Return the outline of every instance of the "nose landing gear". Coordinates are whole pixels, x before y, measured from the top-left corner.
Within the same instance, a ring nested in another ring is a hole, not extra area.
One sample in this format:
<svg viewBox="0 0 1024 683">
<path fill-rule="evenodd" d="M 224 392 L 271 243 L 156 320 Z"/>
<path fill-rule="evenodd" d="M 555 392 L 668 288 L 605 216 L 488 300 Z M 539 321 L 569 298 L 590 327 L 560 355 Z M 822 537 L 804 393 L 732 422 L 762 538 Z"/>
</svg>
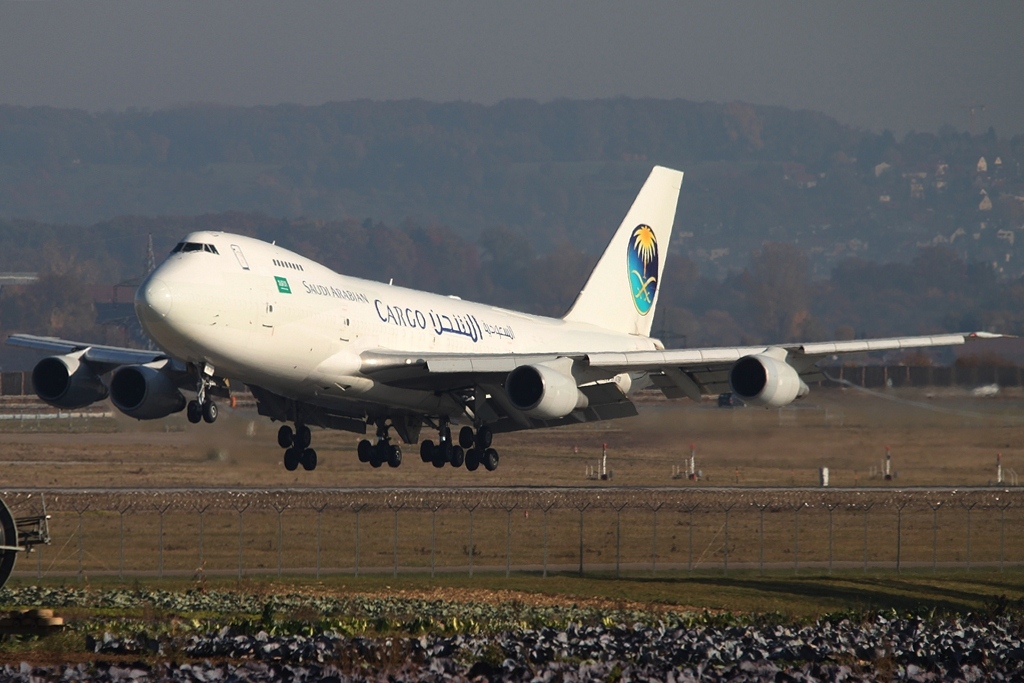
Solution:
<svg viewBox="0 0 1024 683">
<path fill-rule="evenodd" d="M 295 471 L 301 463 L 304 470 L 311 471 L 315 469 L 317 464 L 317 455 L 315 450 L 309 447 L 311 440 L 311 432 L 307 425 L 297 424 L 294 433 L 290 426 L 284 425 L 278 430 L 278 445 L 286 449 L 284 455 L 284 466 L 289 471 Z"/>
<path fill-rule="evenodd" d="M 215 401 L 206 394 L 213 383 L 201 369 L 197 383 L 196 399 L 189 401 L 186 407 L 187 420 L 194 424 L 204 421 L 209 424 L 215 422 L 219 413 L 218 407 Z"/>
</svg>

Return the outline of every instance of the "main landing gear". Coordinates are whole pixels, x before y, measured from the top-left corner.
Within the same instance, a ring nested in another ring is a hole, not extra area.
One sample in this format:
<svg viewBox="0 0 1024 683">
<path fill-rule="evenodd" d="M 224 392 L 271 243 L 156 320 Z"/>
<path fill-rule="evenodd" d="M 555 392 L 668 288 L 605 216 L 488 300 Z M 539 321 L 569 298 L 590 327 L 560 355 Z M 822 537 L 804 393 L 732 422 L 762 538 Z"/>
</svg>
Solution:
<svg viewBox="0 0 1024 683">
<path fill-rule="evenodd" d="M 315 470 L 317 463 L 317 455 L 315 450 L 309 447 L 311 442 L 311 431 L 305 424 L 297 424 L 294 431 L 288 425 L 283 425 L 278 432 L 278 445 L 286 449 L 284 455 L 284 466 L 289 471 L 295 471 L 300 464 L 307 471 Z"/>
<path fill-rule="evenodd" d="M 467 470 L 476 471 L 481 464 L 489 471 L 495 471 L 499 462 L 499 453 L 491 447 L 492 433 L 486 426 L 481 426 L 475 433 L 471 427 L 465 426 L 459 431 L 459 444 L 453 444 L 451 430 L 445 420 L 439 429 L 439 443 L 435 444 L 430 440 L 424 440 L 421 444 L 420 453 L 422 461 L 431 463 L 437 468 L 442 468 L 447 464 L 460 468 L 464 463 Z"/>
<path fill-rule="evenodd" d="M 386 462 L 392 469 L 400 466 L 402 462 L 402 452 L 399 446 L 390 443 L 389 428 L 384 420 L 379 420 L 377 424 L 377 443 L 375 444 L 366 439 L 360 441 L 357 447 L 357 453 L 360 462 L 368 463 L 375 468 L 379 468 Z"/>
</svg>

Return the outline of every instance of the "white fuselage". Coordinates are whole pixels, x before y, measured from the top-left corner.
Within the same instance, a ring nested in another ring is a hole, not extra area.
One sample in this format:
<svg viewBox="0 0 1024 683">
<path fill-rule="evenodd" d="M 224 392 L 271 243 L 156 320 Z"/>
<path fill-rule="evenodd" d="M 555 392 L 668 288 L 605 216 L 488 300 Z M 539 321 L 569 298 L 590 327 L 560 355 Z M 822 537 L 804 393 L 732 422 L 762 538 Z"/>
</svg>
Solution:
<svg viewBox="0 0 1024 683">
<path fill-rule="evenodd" d="M 363 352 L 403 352 L 415 359 L 418 354 L 505 354 L 562 353 L 574 355 L 597 352 L 651 350 L 661 346 L 650 337 L 610 332 L 596 326 L 519 313 L 459 299 L 346 276 L 281 247 L 243 236 L 213 232 L 198 232 L 185 237 L 185 243 L 213 246 L 215 250 L 196 250 L 173 253 L 139 287 L 135 308 L 146 331 L 164 351 L 184 361 L 211 366 L 216 375 L 263 387 L 286 397 L 320 405 L 373 404 L 449 415 L 461 409 L 449 398 L 425 391 L 398 389 L 375 382 L 360 372 Z"/>
</svg>

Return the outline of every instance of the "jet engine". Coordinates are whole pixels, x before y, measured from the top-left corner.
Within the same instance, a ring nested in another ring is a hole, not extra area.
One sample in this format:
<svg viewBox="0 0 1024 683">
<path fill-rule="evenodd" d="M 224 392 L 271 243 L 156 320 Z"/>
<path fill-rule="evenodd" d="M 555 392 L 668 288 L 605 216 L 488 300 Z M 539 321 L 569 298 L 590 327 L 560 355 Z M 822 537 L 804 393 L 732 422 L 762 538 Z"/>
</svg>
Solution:
<svg viewBox="0 0 1024 683">
<path fill-rule="evenodd" d="M 777 358 L 767 353 L 743 357 L 736 362 L 729 371 L 729 382 L 732 393 L 746 403 L 771 408 L 782 407 L 807 394 L 809 390 L 795 369 L 782 359 Z"/>
<path fill-rule="evenodd" d="M 55 407 L 71 409 L 83 407 L 106 398 L 108 394 L 107 388 L 90 365 L 73 356 L 65 355 L 45 358 L 38 362 L 32 372 L 32 384 L 40 399 Z"/>
<path fill-rule="evenodd" d="M 147 365 L 131 365 L 119 367 L 110 380 L 110 396 L 113 404 L 123 413 L 139 420 L 158 419 L 183 410 L 186 405 L 186 399 L 179 390 L 174 379 L 160 369 Z"/>
<path fill-rule="evenodd" d="M 587 397 L 578 389 L 574 378 L 545 365 L 524 365 L 510 372 L 505 381 L 505 391 L 513 406 L 528 416 L 540 419 L 552 419 L 564 417 L 574 410 L 587 407 L 588 403 Z"/>
</svg>

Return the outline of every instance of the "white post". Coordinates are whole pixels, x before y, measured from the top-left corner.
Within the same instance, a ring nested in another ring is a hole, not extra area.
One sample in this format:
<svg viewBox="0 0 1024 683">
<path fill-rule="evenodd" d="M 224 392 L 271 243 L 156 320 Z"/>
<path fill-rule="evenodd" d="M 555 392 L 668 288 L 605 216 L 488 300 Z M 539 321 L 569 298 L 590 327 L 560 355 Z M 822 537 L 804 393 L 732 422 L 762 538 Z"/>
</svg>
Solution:
<svg viewBox="0 0 1024 683">
<path fill-rule="evenodd" d="M 885 468 L 884 477 L 887 481 L 892 479 L 891 470 L 891 449 L 887 444 L 886 449 L 886 453 Z"/>
<path fill-rule="evenodd" d="M 1003 484 L 1003 475 L 1001 461 L 1001 453 L 997 453 L 997 484 Z"/>
<path fill-rule="evenodd" d="M 605 442 L 602 447 L 601 479 L 607 479 L 607 445 Z"/>
<path fill-rule="evenodd" d="M 690 447 L 690 456 L 688 477 L 691 479 L 695 479 L 695 444 L 691 442 Z"/>
</svg>

